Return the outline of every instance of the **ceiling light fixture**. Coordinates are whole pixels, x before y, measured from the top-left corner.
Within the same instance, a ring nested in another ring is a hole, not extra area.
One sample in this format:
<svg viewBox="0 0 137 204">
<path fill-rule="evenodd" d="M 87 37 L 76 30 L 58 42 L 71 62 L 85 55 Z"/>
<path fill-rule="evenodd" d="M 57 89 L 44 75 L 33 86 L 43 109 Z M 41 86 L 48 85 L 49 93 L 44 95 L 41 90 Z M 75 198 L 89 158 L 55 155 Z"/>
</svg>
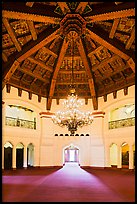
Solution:
<svg viewBox="0 0 137 204">
<path fill-rule="evenodd" d="M 52 119 L 53 123 L 58 125 L 61 127 L 67 127 L 71 134 L 72 135 L 74 135 L 78 128 L 78 127 L 82 127 L 88 125 L 90 125 L 93 121 L 93 117 L 91 111 L 83 112 L 77 109 L 84 104 L 81 101 L 76 94 L 76 92 L 74 84 L 74 74 L 73 70 L 74 58 L 74 39 L 72 35 L 71 45 L 72 49 L 72 75 L 70 88 L 70 92 L 66 100 L 65 99 L 63 104 L 65 109 L 64 111 L 57 111 L 52 117 Z"/>
</svg>

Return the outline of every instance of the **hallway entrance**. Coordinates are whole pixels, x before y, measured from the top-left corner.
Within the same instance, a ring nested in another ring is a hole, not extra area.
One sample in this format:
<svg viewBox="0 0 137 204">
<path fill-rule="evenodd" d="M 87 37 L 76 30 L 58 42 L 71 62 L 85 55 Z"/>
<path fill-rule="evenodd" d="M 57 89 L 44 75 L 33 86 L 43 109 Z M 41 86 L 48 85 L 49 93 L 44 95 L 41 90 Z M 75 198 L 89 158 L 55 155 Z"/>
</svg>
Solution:
<svg viewBox="0 0 137 204">
<path fill-rule="evenodd" d="M 67 162 L 71 163 L 69 162 L 79 163 L 79 149 L 73 145 L 71 143 L 71 145 L 66 148 L 65 147 L 64 154 L 64 163 L 69 163 Z"/>
</svg>

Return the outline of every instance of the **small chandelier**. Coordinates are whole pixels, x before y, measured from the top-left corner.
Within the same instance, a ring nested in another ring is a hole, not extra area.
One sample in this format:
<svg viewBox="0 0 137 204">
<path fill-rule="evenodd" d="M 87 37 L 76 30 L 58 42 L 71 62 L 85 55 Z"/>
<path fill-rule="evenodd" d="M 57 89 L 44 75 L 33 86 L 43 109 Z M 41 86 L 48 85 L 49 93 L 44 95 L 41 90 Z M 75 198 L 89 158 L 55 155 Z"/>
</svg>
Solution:
<svg viewBox="0 0 137 204">
<path fill-rule="evenodd" d="M 72 79 L 71 77 L 72 81 L 70 88 L 70 93 L 67 98 L 64 102 L 63 104 L 65 109 L 64 111 L 57 111 L 52 117 L 52 119 L 53 123 L 58 125 L 61 127 L 65 127 L 65 125 L 68 129 L 69 132 L 70 130 L 71 135 L 74 135 L 78 128 L 78 127 L 82 127 L 88 125 L 90 125 L 93 121 L 92 113 L 88 111 L 89 112 L 83 112 L 77 109 L 84 104 L 82 102 L 80 99 L 79 100 L 76 94 L 74 83 L 73 84 L 74 78 L 73 71 L 74 53 L 74 41 L 72 37 Z"/>
</svg>

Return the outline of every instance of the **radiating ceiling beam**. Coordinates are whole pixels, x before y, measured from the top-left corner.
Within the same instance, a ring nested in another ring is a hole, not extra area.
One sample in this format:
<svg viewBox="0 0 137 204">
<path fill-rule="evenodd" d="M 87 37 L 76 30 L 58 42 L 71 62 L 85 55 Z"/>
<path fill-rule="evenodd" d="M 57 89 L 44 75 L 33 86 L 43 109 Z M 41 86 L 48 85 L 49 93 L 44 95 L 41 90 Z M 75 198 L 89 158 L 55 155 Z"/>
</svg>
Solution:
<svg viewBox="0 0 137 204">
<path fill-rule="evenodd" d="M 44 38 L 45 37 L 45 33 L 43 38 L 43 34 L 42 37 L 43 40 L 40 39 L 42 38 L 35 40 L 37 41 L 30 42 L 28 46 L 27 45 L 27 49 L 25 48 L 12 59 L 12 65 L 8 64 L 5 65 L 5 68 L 3 65 L 3 71 L 4 69 L 2 76 L 2 80 L 4 80 L 2 84 L 4 85 L 2 86 L 3 88 L 6 82 L 7 82 L 18 67 L 17 64 L 19 65 L 20 63 L 31 55 L 38 51 L 41 48 L 51 41 L 55 39 L 57 36 L 58 38 L 59 33 L 59 29 L 58 28 L 55 32 L 54 30 L 56 29 L 52 29 L 51 32 L 53 34 L 46 36 L 48 37 Z"/>
<path fill-rule="evenodd" d="M 60 18 L 52 17 L 40 15 L 28 14 L 29 13 L 18 12 L 3 10 L 2 13 L 2 17 L 8 18 L 11 19 L 24 20 L 31 21 L 33 19 L 34 22 L 39 22 L 48 23 L 55 24 L 59 24 L 61 20 Z"/>
<path fill-rule="evenodd" d="M 6 84 L 7 83 L 8 83 L 11 77 L 15 71 L 18 67 L 20 63 L 20 61 L 19 63 L 16 59 L 14 62 L 7 73 L 6 74 L 2 82 L 2 90 Z"/>
<path fill-rule="evenodd" d="M 113 38 L 113 40 L 109 38 L 105 35 L 106 33 L 107 32 L 103 33 L 105 32 L 101 29 L 99 30 L 94 27 L 95 28 L 90 29 L 92 30 L 88 29 L 87 30 L 89 33 L 92 39 L 96 41 L 101 44 L 101 45 L 105 47 L 109 50 L 110 50 L 114 53 L 118 55 L 125 60 L 128 61 L 129 59 L 134 57 L 134 54 L 131 52 L 127 52 L 126 48 L 125 50 L 117 39 L 114 40 Z M 100 33 L 100 37 L 98 34 L 95 33 Z M 101 37 L 102 36 L 104 37 Z"/>
<path fill-rule="evenodd" d="M 47 99 L 47 110 L 50 110 L 51 108 L 52 99 L 54 94 L 55 87 L 58 73 L 63 61 L 64 56 L 68 47 L 69 41 L 68 41 L 65 39 L 64 39 L 59 55 L 55 69 L 53 75 L 51 82 L 51 83 L 49 91 L 49 95 Z"/>
<path fill-rule="evenodd" d="M 129 51 L 124 48 L 118 40 L 113 38 L 113 40 L 107 37 L 106 32 L 105 32 L 101 29 L 96 29 L 96 27 L 95 27 L 93 28 L 91 29 L 93 30 L 88 29 L 89 35 L 90 33 L 91 38 L 99 43 L 103 46 L 107 48 L 107 49 L 112 51 L 112 52 L 116 54 L 125 60 L 126 60 L 129 65 L 134 72 L 135 72 L 135 64 L 133 58 L 135 58 L 135 56 L 132 51 Z M 100 33 L 100 37 L 98 34 L 95 33 Z M 102 35 L 103 37 L 103 38 L 101 37 Z"/>
<path fill-rule="evenodd" d="M 28 57 L 36 52 L 41 48 L 43 47 L 50 42 L 59 36 L 59 29 L 55 31 L 50 35 L 48 36 L 43 40 L 41 41 L 40 42 L 30 49 L 28 51 L 18 58 L 18 62 L 19 60 L 20 62 L 24 60 Z"/>
<path fill-rule="evenodd" d="M 103 14 L 94 15 L 86 17 L 85 18 L 88 23 L 91 23 L 100 21 L 113 20 L 111 19 L 124 18 L 130 16 L 135 16 L 135 10 L 134 8 L 132 9 L 128 9 L 119 11 L 111 12 L 110 12 Z"/>
<path fill-rule="evenodd" d="M 93 105 L 94 110 L 97 110 L 98 108 L 98 103 L 96 94 L 94 81 L 91 71 L 87 57 L 87 53 L 86 55 L 85 50 L 81 39 L 80 36 L 76 42 L 79 52 L 85 68 L 87 73 L 89 85 L 90 90 L 92 99 Z"/>
<path fill-rule="evenodd" d="M 6 28 L 8 33 L 11 38 L 11 39 L 13 42 L 15 46 L 19 53 L 22 49 L 21 46 L 17 39 L 15 34 L 9 23 L 7 18 L 2 18 L 3 23 Z"/>
</svg>

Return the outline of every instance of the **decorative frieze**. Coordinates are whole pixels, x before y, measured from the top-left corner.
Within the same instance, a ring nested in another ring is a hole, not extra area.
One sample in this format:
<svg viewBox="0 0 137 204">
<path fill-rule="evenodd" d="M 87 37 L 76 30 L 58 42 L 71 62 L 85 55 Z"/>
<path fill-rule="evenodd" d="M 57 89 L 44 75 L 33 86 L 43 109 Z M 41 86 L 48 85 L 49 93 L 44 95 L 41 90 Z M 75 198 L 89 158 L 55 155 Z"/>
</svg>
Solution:
<svg viewBox="0 0 137 204">
<path fill-rule="evenodd" d="M 113 129 L 126 127 L 135 126 L 135 117 L 131 117 L 133 118 L 128 118 L 114 121 L 110 121 L 109 124 L 109 129 Z"/>
</svg>

